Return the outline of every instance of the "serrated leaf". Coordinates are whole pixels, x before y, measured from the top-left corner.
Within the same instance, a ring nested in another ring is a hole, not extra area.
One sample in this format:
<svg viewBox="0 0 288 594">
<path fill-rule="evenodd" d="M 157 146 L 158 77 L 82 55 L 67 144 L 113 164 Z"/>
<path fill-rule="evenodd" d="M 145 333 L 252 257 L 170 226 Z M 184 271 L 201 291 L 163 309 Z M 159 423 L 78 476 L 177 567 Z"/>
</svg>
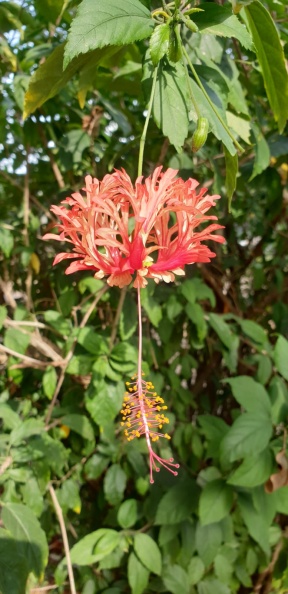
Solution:
<svg viewBox="0 0 288 594">
<path fill-rule="evenodd" d="M 231 204 L 234 192 L 236 188 L 237 183 L 238 165 L 238 154 L 232 155 L 230 153 L 224 145 L 225 163 L 226 172 L 225 183 L 226 191 L 228 199 L 228 208 L 230 213 Z"/>
<path fill-rule="evenodd" d="M 168 23 L 162 24 L 156 27 L 153 32 L 151 36 L 149 44 L 150 48 L 151 59 L 154 66 L 157 66 L 161 58 L 167 53 L 169 44 L 169 40 L 170 28 Z"/>
<path fill-rule="evenodd" d="M 88 418 L 83 415 L 77 414 L 68 414 L 61 418 L 61 423 L 67 426 L 74 431 L 80 435 L 85 439 L 91 441 L 89 442 L 94 442 L 94 431 L 92 426 Z"/>
<path fill-rule="evenodd" d="M 274 359 L 276 367 L 280 374 L 288 381 L 288 342 L 283 336 L 279 336 L 276 343 L 274 353 Z"/>
<path fill-rule="evenodd" d="M 39 578 L 43 572 L 48 560 L 48 546 L 45 534 L 41 527 L 39 522 L 32 511 L 26 506 L 16 503 L 6 503 L 2 511 L 2 520 L 4 525 L 9 531 L 15 539 L 25 544 L 25 554 L 29 568 Z"/>
<path fill-rule="evenodd" d="M 138 559 L 133 552 L 129 554 L 128 563 L 128 581 L 132 591 L 132 594 L 142 594 L 146 588 L 148 584 L 149 576 L 149 572 Z"/>
<path fill-rule="evenodd" d="M 268 555 L 270 551 L 269 542 L 269 535 L 267 523 L 263 520 L 263 516 L 255 508 L 253 504 L 250 496 L 245 494 L 239 493 L 238 496 L 238 501 L 242 516 L 245 523 L 247 527 L 249 533 L 252 537 L 260 546 L 264 552 Z"/>
<path fill-rule="evenodd" d="M 166 524 L 176 524 L 188 518 L 193 510 L 195 509 L 195 490 L 196 484 L 192 481 L 186 481 L 174 486 L 162 497 L 158 505 L 155 520 L 155 524 L 165 525 Z M 192 495 L 194 492 L 194 498 Z"/>
<path fill-rule="evenodd" d="M 256 0 L 244 8 L 245 14 L 247 18 L 247 22 L 253 39 L 267 94 L 274 116 L 278 124 L 280 133 L 284 129 L 288 116 L 288 77 L 285 62 L 284 52 L 276 26 L 270 14 L 259 0 Z"/>
<path fill-rule="evenodd" d="M 202 526 L 207 525 L 219 521 L 223 518 L 228 515 L 233 501 L 233 493 L 230 487 L 221 479 L 216 479 L 216 480 L 208 482 L 203 489 L 200 496 L 199 505 L 199 516 Z"/>
<path fill-rule="evenodd" d="M 270 449 L 266 449 L 257 455 L 251 455 L 243 461 L 240 465 L 230 476 L 227 482 L 232 485 L 251 488 L 264 484 L 269 477 L 272 471 L 272 455 Z"/>
<path fill-rule="evenodd" d="M 266 414 L 269 418 L 271 414 L 271 403 L 268 394 L 263 385 L 257 382 L 249 376 L 240 376 L 233 378 L 226 378 L 223 382 L 229 383 L 232 389 L 233 395 L 239 404 L 245 408 L 248 412 L 255 413 Z"/>
<path fill-rule="evenodd" d="M 180 151 L 188 134 L 188 127 L 189 123 L 187 106 L 189 102 L 187 84 L 184 66 L 178 62 L 172 65 L 166 60 L 159 64 L 154 100 L 153 103 L 153 116 L 156 123 L 163 133 L 175 147 L 177 151 Z M 151 91 L 153 67 L 152 62 L 147 58 L 144 67 L 143 87 L 146 96 L 149 97 Z"/>
<path fill-rule="evenodd" d="M 248 181 L 252 181 L 256 176 L 260 174 L 269 166 L 270 162 L 270 151 L 269 146 L 261 130 L 254 124 L 252 127 L 253 134 L 255 142 L 255 156 L 252 173 Z"/>
<path fill-rule="evenodd" d="M 2 594 L 11 594 L 12 592 L 16 594 L 25 594 L 28 575 L 30 571 L 29 564 L 25 556 L 25 543 L 22 545 L 11 537 L 10 533 L 2 528 L 0 528 L 0 590 Z"/>
<path fill-rule="evenodd" d="M 221 450 L 225 457 L 231 462 L 244 457 L 259 453 L 265 449 L 269 442 L 273 430 L 271 421 L 267 415 L 258 412 L 256 413 L 245 413 L 238 417 L 222 441 L 221 446 Z"/>
<path fill-rule="evenodd" d="M 20 444 L 24 440 L 28 438 L 33 435 L 39 435 L 44 429 L 44 423 L 39 419 L 30 418 L 32 419 L 25 419 L 20 425 L 15 427 L 12 431 L 10 435 L 10 444 L 14 446 Z"/>
<path fill-rule="evenodd" d="M 52 399 L 57 383 L 57 373 L 54 367 L 52 366 L 48 366 L 45 371 L 42 378 L 42 382 L 44 394 L 48 397 L 46 398 Z"/>
<path fill-rule="evenodd" d="M 54 97 L 60 90 L 64 88 L 77 71 L 81 69 L 91 61 L 95 69 L 103 58 L 116 52 L 119 48 L 111 46 L 96 50 L 87 54 L 75 58 L 63 73 L 63 60 L 65 44 L 63 43 L 56 48 L 42 64 L 38 68 L 31 77 L 29 85 L 25 95 L 23 119 L 25 119 L 50 98 Z M 96 282 L 101 283 L 95 279 Z"/>
<path fill-rule="evenodd" d="M 150 11 L 143 6 L 139 0 L 125 0 L 125 3 L 119 3 L 119 0 L 101 0 L 83 0 L 78 8 L 76 16 L 73 21 L 69 32 L 67 44 L 65 49 L 64 64 L 64 69 L 73 58 L 77 56 L 81 53 L 86 53 L 97 48 L 102 48 L 108 45 L 123 45 L 149 37 L 152 33 L 155 24 L 151 16 Z"/>
<path fill-rule="evenodd" d="M 216 35 L 230 38 L 233 37 L 237 39 L 246 49 L 252 49 L 253 47 L 251 36 L 244 25 L 239 20 L 236 16 L 231 14 L 231 8 L 227 6 L 222 6 L 215 4 L 209 4 L 205 3 L 205 8 L 204 12 L 198 13 L 193 15 L 193 19 L 199 29 L 202 33 Z"/>
</svg>

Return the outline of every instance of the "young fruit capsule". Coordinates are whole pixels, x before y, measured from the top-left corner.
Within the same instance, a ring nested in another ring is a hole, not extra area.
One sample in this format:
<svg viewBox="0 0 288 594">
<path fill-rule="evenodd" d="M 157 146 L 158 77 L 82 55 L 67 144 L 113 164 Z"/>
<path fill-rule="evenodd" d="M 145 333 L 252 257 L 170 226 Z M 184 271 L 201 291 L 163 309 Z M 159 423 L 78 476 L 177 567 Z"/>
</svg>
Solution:
<svg viewBox="0 0 288 594">
<path fill-rule="evenodd" d="M 205 143 L 208 135 L 208 131 L 209 125 L 207 118 L 203 117 L 199 117 L 197 123 L 197 127 L 192 137 L 192 151 L 196 153 Z"/>
</svg>

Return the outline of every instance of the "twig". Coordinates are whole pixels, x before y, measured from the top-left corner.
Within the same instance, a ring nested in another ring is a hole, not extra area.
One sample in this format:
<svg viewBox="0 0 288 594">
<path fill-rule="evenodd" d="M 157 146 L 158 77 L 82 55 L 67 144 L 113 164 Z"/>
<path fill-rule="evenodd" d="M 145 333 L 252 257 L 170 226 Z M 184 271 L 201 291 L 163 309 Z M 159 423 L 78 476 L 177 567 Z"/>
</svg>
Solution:
<svg viewBox="0 0 288 594">
<path fill-rule="evenodd" d="M 262 589 L 264 585 L 263 594 L 269 594 L 270 590 L 270 580 L 269 580 L 266 588 L 263 583 L 273 574 L 274 568 L 278 559 L 280 553 L 283 547 L 283 539 L 281 539 L 276 546 L 273 553 L 272 558 L 268 566 L 264 570 L 264 571 L 260 573 L 257 581 L 254 587 L 253 592 L 256 594 L 260 593 Z"/>
<path fill-rule="evenodd" d="M 62 509 L 58 501 L 55 490 L 51 484 L 49 484 L 49 490 L 53 503 L 54 507 L 59 523 L 61 531 L 63 542 L 66 560 L 69 580 L 71 592 L 71 594 L 77 594 L 76 590 L 74 577 L 71 559 L 68 539 Z"/>
<path fill-rule="evenodd" d="M 30 364 L 30 366 L 38 368 L 45 368 L 49 365 L 52 365 L 61 367 L 63 364 L 63 359 L 59 357 L 59 361 L 50 362 L 46 362 L 40 361 L 31 357 L 21 354 L 9 348 L 2 345 L 0 345 L 0 351 L 7 353 L 7 354 L 23 360 L 25 362 Z"/>
<path fill-rule="evenodd" d="M 8 456 L 4 461 L 0 467 L 0 476 L 8 469 L 11 464 L 12 464 L 13 460 L 12 456 Z"/>
</svg>

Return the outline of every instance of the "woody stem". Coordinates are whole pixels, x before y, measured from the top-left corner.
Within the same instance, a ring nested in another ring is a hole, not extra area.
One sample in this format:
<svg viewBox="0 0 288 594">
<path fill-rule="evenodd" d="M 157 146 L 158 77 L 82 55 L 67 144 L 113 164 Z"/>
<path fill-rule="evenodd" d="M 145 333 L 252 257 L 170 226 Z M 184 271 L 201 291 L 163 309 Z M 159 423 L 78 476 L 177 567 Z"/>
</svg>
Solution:
<svg viewBox="0 0 288 594">
<path fill-rule="evenodd" d="M 140 140 L 139 148 L 138 169 L 138 176 L 142 176 L 143 164 L 144 150 L 147 132 L 149 121 L 151 115 L 156 86 L 157 79 L 158 65 L 154 70 L 152 82 L 152 87 L 145 122 Z"/>
</svg>

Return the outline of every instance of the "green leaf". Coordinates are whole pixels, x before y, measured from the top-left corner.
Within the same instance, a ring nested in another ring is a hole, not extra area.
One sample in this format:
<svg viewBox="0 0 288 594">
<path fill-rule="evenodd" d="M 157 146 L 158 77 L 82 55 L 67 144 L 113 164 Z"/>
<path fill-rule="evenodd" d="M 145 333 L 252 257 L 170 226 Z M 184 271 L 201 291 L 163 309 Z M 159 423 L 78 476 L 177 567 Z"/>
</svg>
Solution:
<svg viewBox="0 0 288 594">
<path fill-rule="evenodd" d="M 195 303 L 188 303 L 185 308 L 185 311 L 188 317 L 197 328 L 197 336 L 200 342 L 203 342 L 207 334 L 207 324 L 204 315 L 204 310 L 199 304 Z"/>
<path fill-rule="evenodd" d="M 198 584 L 198 594 L 230 594 L 231 591 L 229 587 L 218 580 L 214 578 L 206 578 L 208 579 L 204 580 Z"/>
<path fill-rule="evenodd" d="M 190 586 L 191 585 L 196 585 L 202 578 L 205 572 L 205 566 L 203 562 L 200 557 L 194 556 L 189 563 L 187 571 L 188 571 L 188 577 Z"/>
<path fill-rule="evenodd" d="M 111 529 L 102 528 L 89 534 L 77 542 L 71 549 L 71 562 L 79 566 L 91 565 L 99 561 L 108 555 L 119 545 L 120 537 L 120 533 Z"/>
<path fill-rule="evenodd" d="M 160 546 L 162 547 L 168 543 L 175 538 L 179 531 L 179 526 L 180 525 L 177 524 L 173 525 L 162 525 L 159 532 L 158 541 Z"/>
<path fill-rule="evenodd" d="M 238 376 L 234 378 L 225 378 L 224 382 L 229 383 L 232 389 L 233 395 L 239 404 L 245 408 L 247 412 L 265 414 L 269 417 L 271 416 L 271 402 L 268 393 L 262 385 L 249 376 Z"/>
<path fill-rule="evenodd" d="M 226 551 L 222 549 L 223 553 L 218 554 L 215 558 L 214 563 L 215 573 L 217 577 L 222 583 L 226 584 L 226 583 L 230 584 L 232 573 L 233 575 L 234 568 L 228 557 L 225 553 Z"/>
<path fill-rule="evenodd" d="M 104 481 L 104 491 L 106 500 L 112 505 L 116 505 L 122 501 L 124 493 L 126 487 L 127 477 L 125 473 L 119 464 L 114 464 L 110 466 L 106 473 Z"/>
<path fill-rule="evenodd" d="M 0 528 L 0 588 L 1 594 L 24 594 L 27 592 L 26 587 L 28 575 L 30 571 L 29 562 L 26 558 L 26 545 L 16 541 L 11 537 L 10 533 L 2 528 Z"/>
<path fill-rule="evenodd" d="M 25 95 L 23 119 L 25 119 L 44 103 L 49 99 L 53 97 L 61 91 L 67 84 L 72 77 L 87 64 L 91 61 L 95 69 L 103 58 L 116 52 L 119 48 L 115 47 L 108 47 L 96 50 L 88 54 L 82 55 L 72 61 L 63 73 L 63 66 L 62 68 L 65 44 L 63 43 L 58 46 L 38 68 L 31 77 L 29 85 Z"/>
<path fill-rule="evenodd" d="M 30 336 L 19 331 L 19 329 L 13 328 L 8 328 L 5 334 L 4 339 L 4 345 L 8 348 L 20 354 L 25 354 L 25 353 L 30 342 Z"/>
<path fill-rule="evenodd" d="M 233 492 L 225 482 L 221 479 L 217 479 L 206 484 L 201 493 L 199 503 L 199 516 L 202 526 L 207 525 L 219 521 L 228 515 L 233 502 Z"/>
<path fill-rule="evenodd" d="M 94 432 L 93 428 L 89 420 L 86 416 L 78 414 L 68 414 L 61 418 L 61 423 L 67 426 L 74 431 L 80 435 L 85 439 L 93 443 L 95 439 Z"/>
<path fill-rule="evenodd" d="M 127 499 L 121 504 L 117 514 L 117 520 L 120 526 L 125 529 L 132 527 L 136 523 L 137 519 L 137 501 L 134 499 Z"/>
<path fill-rule="evenodd" d="M 25 544 L 25 556 L 29 568 L 38 578 L 42 575 L 48 560 L 48 546 L 45 534 L 33 512 L 26 506 L 16 503 L 5 503 L 2 512 L 2 520 L 4 525 L 10 532 L 15 539 L 20 542 Z"/>
<path fill-rule="evenodd" d="M 240 318 L 237 318 L 237 321 L 241 327 L 242 331 L 250 338 L 255 342 L 262 345 L 266 343 L 267 341 L 267 333 L 262 326 L 251 320 L 244 320 Z"/>
<path fill-rule="evenodd" d="M 143 565 L 150 571 L 160 576 L 162 569 L 162 560 L 160 551 L 158 546 L 154 540 L 147 534 L 141 533 L 137 533 L 134 538 L 134 549 L 138 557 Z"/>
<path fill-rule="evenodd" d="M 65 480 L 60 489 L 57 490 L 57 495 L 58 501 L 62 509 L 63 513 L 67 513 L 69 509 L 72 510 L 76 513 L 79 514 L 81 510 L 81 501 L 79 491 L 79 484 L 71 478 L 66 480 Z"/>
<path fill-rule="evenodd" d="M 162 577 L 164 584 L 166 589 L 173 594 L 179 594 L 180 591 L 183 594 L 189 594 L 190 590 L 189 585 L 189 579 L 186 571 L 179 565 L 174 564 L 169 566 L 164 569 Z"/>
<path fill-rule="evenodd" d="M 256 176 L 260 174 L 269 166 L 270 160 L 270 151 L 269 146 L 260 128 L 254 124 L 252 127 L 253 135 L 256 143 L 255 150 L 255 158 L 253 166 L 253 170 L 251 175 L 248 181 L 252 181 Z"/>
<path fill-rule="evenodd" d="M 260 0 L 256 0 L 244 8 L 245 14 L 247 18 L 247 23 L 253 39 L 259 64 L 261 69 L 268 98 L 274 115 L 279 127 L 279 131 L 282 132 L 288 117 L 288 78 L 285 63 L 284 52 L 276 26 L 270 14 Z"/>
<path fill-rule="evenodd" d="M 274 353 L 274 361 L 277 369 L 282 376 L 288 381 L 288 342 L 283 336 L 279 336 L 276 343 Z"/>
<path fill-rule="evenodd" d="M 228 208 L 230 213 L 231 204 L 233 195 L 236 188 L 237 183 L 238 165 L 238 154 L 232 155 L 230 153 L 224 145 L 225 162 L 226 172 L 225 183 L 226 191 L 228 199 Z"/>
<path fill-rule="evenodd" d="M 106 0 L 104 5 L 102 0 L 83 0 L 78 8 L 76 16 L 73 21 L 69 32 L 67 44 L 65 49 L 64 68 L 70 63 L 73 58 L 81 53 L 86 53 L 97 48 L 101 48 L 108 45 L 123 45 L 149 37 L 152 33 L 154 26 L 154 22 L 150 15 L 150 11 L 143 6 L 139 0 L 126 0 L 125 3 L 121 3 L 117 0 Z"/>
<path fill-rule="evenodd" d="M 285 422 L 288 414 L 288 392 L 285 381 L 277 375 L 273 377 L 270 383 L 269 387 L 269 391 L 271 400 L 272 410 L 272 419 L 274 424 L 277 425 L 281 422 Z"/>
<path fill-rule="evenodd" d="M 251 38 L 246 28 L 235 15 L 231 15 L 231 8 L 227 6 L 222 6 L 215 4 L 205 4 L 205 8 L 204 12 L 198 13 L 193 15 L 193 20 L 203 34 L 211 34 L 230 38 L 233 37 L 237 39 L 247 49 L 252 49 L 253 46 Z"/>
<path fill-rule="evenodd" d="M 196 485 L 194 481 L 190 480 L 186 480 L 172 487 L 161 499 L 158 505 L 155 520 L 155 524 L 166 525 L 166 524 L 173 525 L 187 519 L 195 508 L 195 499 L 196 494 L 195 489 Z"/>
<path fill-rule="evenodd" d="M 208 299 L 213 309 L 216 304 L 215 296 L 211 288 L 206 285 L 200 278 L 195 278 L 191 279 L 185 279 L 179 288 L 181 292 L 188 302 L 193 304 L 196 301 L 204 300 Z"/>
<path fill-rule="evenodd" d="M 210 313 L 209 316 L 209 322 L 214 331 L 216 332 L 220 339 L 228 350 L 234 348 L 235 339 L 235 335 L 231 331 L 230 327 L 221 315 Z"/>
<path fill-rule="evenodd" d="M 142 594 L 146 588 L 148 584 L 149 576 L 149 572 L 138 559 L 133 552 L 129 554 L 128 563 L 128 581 L 132 591 L 132 594 Z"/>
<path fill-rule="evenodd" d="M 257 413 L 245 413 L 238 417 L 222 441 L 220 448 L 225 457 L 231 462 L 244 457 L 259 453 L 265 449 L 269 442 L 273 431 L 272 423 L 268 416 L 257 411 Z"/>
<path fill-rule="evenodd" d="M 159 65 L 154 99 L 153 104 L 153 116 L 156 123 L 163 133 L 175 147 L 179 153 L 188 135 L 188 127 L 189 123 L 187 105 L 189 102 L 187 84 L 184 67 L 181 63 L 171 64 L 165 59 Z M 151 91 L 152 81 L 153 66 L 150 60 L 146 59 L 144 66 L 143 88 L 146 96 L 149 97 Z"/>
<path fill-rule="evenodd" d="M 219 550 L 222 540 L 222 531 L 220 523 L 215 523 L 203 526 L 198 522 L 196 532 L 196 546 L 198 553 L 204 564 L 206 568 L 211 564 Z"/>
<path fill-rule="evenodd" d="M 271 474 L 273 466 L 272 461 L 272 452 L 268 448 L 256 455 L 251 455 L 243 461 L 237 469 L 232 473 L 227 481 L 229 484 L 244 487 L 252 488 L 264 484 Z"/>
<path fill-rule="evenodd" d="M 137 307 L 135 301 L 129 293 L 126 293 L 125 299 L 121 313 L 120 318 L 119 327 L 119 331 L 121 340 L 125 341 L 129 339 L 135 332 L 137 327 L 138 320 L 137 313 Z"/>
<path fill-rule="evenodd" d="M 54 367 L 52 366 L 48 366 L 45 371 L 42 378 L 43 391 L 47 398 L 52 399 L 57 383 L 57 373 Z"/>
<path fill-rule="evenodd" d="M 44 423 L 39 419 L 34 419 L 25 419 L 20 425 L 15 427 L 12 431 L 10 435 L 10 444 L 14 446 L 20 444 L 24 440 L 28 438 L 33 435 L 38 435 L 42 433 L 44 429 Z"/>
<path fill-rule="evenodd" d="M 14 243 L 13 234 L 9 230 L 4 228 L 0 228 L 0 252 L 2 251 L 5 257 L 9 258 L 13 249 Z"/>
<path fill-rule="evenodd" d="M 168 23 L 156 26 L 150 38 L 150 43 L 149 41 L 150 49 L 151 59 L 154 66 L 157 66 L 160 60 L 168 51 L 169 41 L 170 27 Z"/>
<path fill-rule="evenodd" d="M 103 426 L 113 421 L 121 409 L 125 390 L 124 384 L 119 381 L 116 385 L 102 380 L 103 381 L 92 382 L 89 389 L 86 391 L 85 398 L 85 405 L 92 418 L 97 425 Z"/>
<path fill-rule="evenodd" d="M 20 418 L 17 413 L 13 411 L 13 410 L 8 404 L 4 403 L 0 403 L 0 417 L 4 422 L 5 428 L 12 429 L 12 430 L 18 427 L 22 424 Z"/>
<path fill-rule="evenodd" d="M 250 140 L 250 136 L 251 130 L 250 121 L 233 113 L 230 111 L 226 111 L 226 116 L 228 125 L 231 130 L 245 142 L 250 145 L 251 144 Z"/>
<path fill-rule="evenodd" d="M 269 555 L 270 551 L 269 542 L 269 537 L 268 526 L 263 517 L 255 508 L 252 501 L 250 496 L 245 494 L 238 494 L 238 502 L 245 525 L 246 524 L 248 531 L 251 536 L 260 546 L 265 553 Z"/>
<path fill-rule="evenodd" d="M 77 339 L 79 344 L 85 348 L 88 352 L 94 355 L 98 356 L 102 354 L 108 354 L 109 350 L 107 343 L 104 337 L 96 333 L 93 327 L 86 326 L 80 330 Z"/>
<path fill-rule="evenodd" d="M 276 508 L 277 512 L 287 515 L 288 515 L 288 486 L 284 486 L 276 491 L 275 493 L 276 497 Z"/>
</svg>

